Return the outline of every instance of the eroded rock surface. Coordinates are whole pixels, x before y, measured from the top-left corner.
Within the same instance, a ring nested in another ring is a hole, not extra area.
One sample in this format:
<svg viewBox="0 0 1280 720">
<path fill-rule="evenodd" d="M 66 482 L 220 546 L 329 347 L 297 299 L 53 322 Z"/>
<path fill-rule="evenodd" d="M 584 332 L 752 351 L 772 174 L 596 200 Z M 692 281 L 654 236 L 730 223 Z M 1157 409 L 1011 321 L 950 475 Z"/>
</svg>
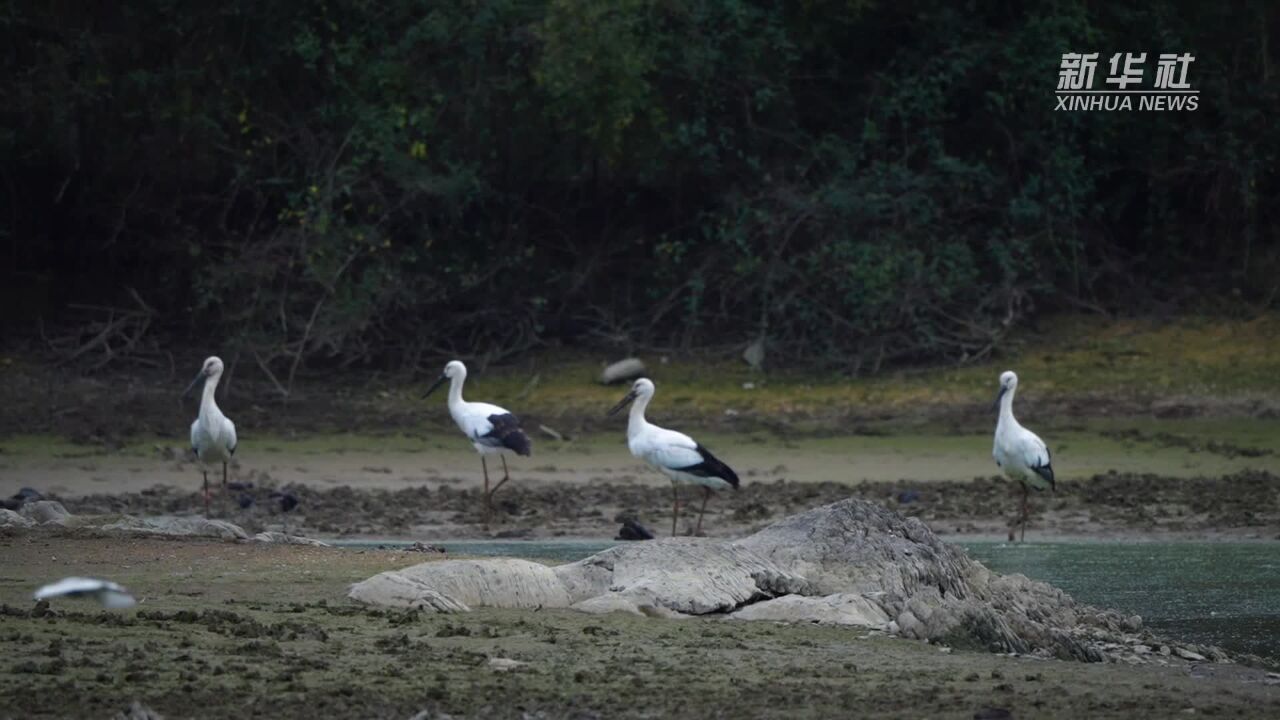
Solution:
<svg viewBox="0 0 1280 720">
<path fill-rule="evenodd" d="M 796 595 L 787 595 L 746 606 L 730 615 L 731 619 L 834 624 L 887 630 L 890 618 L 875 600 L 859 593 L 837 593 L 831 595 L 811 597 Z"/>
<path fill-rule="evenodd" d="M 670 538 L 641 544 L 619 546 L 576 562 L 554 568 L 574 603 L 610 593 L 630 598 L 637 605 L 658 605 L 680 613 L 697 615 L 730 611 L 747 603 L 791 593 L 807 593 L 810 585 L 804 578 L 784 570 L 748 549 L 719 541 L 695 538 Z"/>
<path fill-rule="evenodd" d="M 66 525 L 72 516 L 59 501 L 38 500 L 21 505 L 20 514 L 36 524 L 42 525 L 49 524 Z"/>
<path fill-rule="evenodd" d="M 0 528 L 10 528 L 23 529 L 32 527 L 35 523 L 30 519 L 12 510 L 6 509 L 0 509 Z"/>
<path fill-rule="evenodd" d="M 1099 661 L 1103 657 L 1090 638 L 1090 628 L 1118 628 L 1132 622 L 1113 613 L 1077 605 L 1069 595 L 1045 583 L 1030 580 L 1020 574 L 1000 576 L 968 557 L 963 549 L 943 542 L 919 519 L 906 518 L 875 503 L 850 499 L 792 516 L 736 543 L 811 581 L 816 594 L 845 593 L 870 594 L 893 621 L 893 628 L 903 636 L 1004 652 L 1038 652 L 1065 658 Z"/>
<path fill-rule="evenodd" d="M 423 563 L 399 570 L 383 572 L 350 587 L 349 598 L 363 603 L 386 606 L 419 608 L 441 612 L 466 612 L 472 607 L 488 607 L 511 608 L 568 607 L 571 603 L 568 593 L 552 569 L 542 564 L 516 559 L 500 558 L 480 560 L 447 560 Z"/>
</svg>

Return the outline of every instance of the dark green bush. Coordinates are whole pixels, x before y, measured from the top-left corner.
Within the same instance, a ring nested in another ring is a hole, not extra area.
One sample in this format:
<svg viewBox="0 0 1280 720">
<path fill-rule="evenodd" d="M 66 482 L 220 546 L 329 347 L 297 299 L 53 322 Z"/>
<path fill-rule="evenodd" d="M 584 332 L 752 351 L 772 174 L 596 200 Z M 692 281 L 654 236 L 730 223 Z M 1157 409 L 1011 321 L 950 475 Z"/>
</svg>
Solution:
<svg viewBox="0 0 1280 720">
<path fill-rule="evenodd" d="M 935 1 L 812 0 L 787 4 L 718 0 L 688 3 L 588 0 L 225 2 L 129 0 L 96 8 L 21 0 L 3 10 L 3 189 L 0 229 L 9 257 L 11 295 L 46 289 L 31 314 L 51 326 L 76 320 L 66 303 L 123 304 L 132 287 L 156 315 L 149 332 L 165 339 L 220 338 L 219 346 L 254 357 L 283 381 L 302 365 L 415 363 L 421 356 L 457 352 L 496 358 L 552 342 L 730 349 L 764 336 L 771 362 L 817 362 L 873 371 L 885 362 L 980 358 L 1033 308 L 1187 299 L 1189 287 L 1267 303 L 1275 298 L 1277 161 L 1276 11 L 1267 3 L 1212 4 L 1166 0 L 1129 8 L 1086 2 L 954 3 Z M 1193 52 L 1192 82 L 1202 92 L 1196 113 L 1059 113 L 1053 97 L 1061 54 L 1070 51 L 1103 52 L 1134 51 L 1171 52 Z"/>
</svg>

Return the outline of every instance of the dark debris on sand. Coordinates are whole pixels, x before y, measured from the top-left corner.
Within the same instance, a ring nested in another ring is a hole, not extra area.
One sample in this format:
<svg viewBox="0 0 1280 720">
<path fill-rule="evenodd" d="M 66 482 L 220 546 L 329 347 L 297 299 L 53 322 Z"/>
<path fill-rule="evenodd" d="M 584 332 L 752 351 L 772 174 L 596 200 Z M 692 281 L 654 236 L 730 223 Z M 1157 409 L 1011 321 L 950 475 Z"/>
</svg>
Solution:
<svg viewBox="0 0 1280 720">
<path fill-rule="evenodd" d="M 287 522 L 300 533 L 324 536 L 430 536 L 434 528 L 447 535 L 543 537 L 566 535 L 614 536 L 625 516 L 641 527 L 668 522 L 671 488 L 600 480 L 584 483 L 512 483 L 495 504 L 495 518 L 485 526 L 479 489 L 427 485 L 397 489 L 339 487 L 321 488 L 297 484 L 278 487 L 263 472 L 252 485 L 215 497 L 214 514 L 254 532 Z M 1033 494 L 1033 530 L 1063 534 L 1092 534 L 1101 529 L 1132 533 L 1191 533 L 1207 530 L 1243 530 L 1274 538 L 1280 531 L 1280 478 L 1270 472 L 1248 470 L 1220 477 L 1174 478 L 1132 473 L 1105 473 L 1081 481 L 1061 483 L 1055 492 Z M 738 492 L 718 494 L 709 508 L 706 527 L 712 535 L 735 535 L 753 531 L 783 516 L 852 496 L 874 500 L 905 514 L 919 517 L 941 533 L 990 530 L 1015 514 L 1015 486 L 1003 478 L 988 477 L 946 482 L 799 483 L 782 479 L 746 483 Z M 203 508 L 197 492 L 159 487 L 135 493 L 93 495 L 63 502 L 75 514 L 122 513 L 137 515 L 196 514 Z"/>
</svg>

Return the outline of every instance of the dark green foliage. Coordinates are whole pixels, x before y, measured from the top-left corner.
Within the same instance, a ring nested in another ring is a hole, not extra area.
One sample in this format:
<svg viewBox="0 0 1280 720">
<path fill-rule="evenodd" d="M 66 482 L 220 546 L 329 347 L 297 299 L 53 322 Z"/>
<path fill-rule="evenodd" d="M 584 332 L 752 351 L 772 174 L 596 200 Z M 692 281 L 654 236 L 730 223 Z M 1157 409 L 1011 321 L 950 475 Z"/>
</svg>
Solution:
<svg viewBox="0 0 1280 720">
<path fill-rule="evenodd" d="M 550 342 L 730 348 L 764 336 L 771 361 L 823 362 L 870 370 L 887 361 L 981 357 L 1032 307 L 1106 304 L 1149 294 L 1178 301 L 1193 287 L 1271 303 L 1276 291 L 1277 153 L 1276 13 L 1268 3 L 1214 4 L 1167 0 L 1129 8 L 1086 2 L 954 3 L 938 1 L 812 0 L 787 4 L 735 1 L 578 0 L 246 2 L 131 0 L 99 7 L 20 0 L 0 12 L 3 49 L 0 236 L 9 259 L 9 296 L 23 298 L 25 319 L 64 320 L 67 302 L 121 303 L 135 287 L 170 336 L 217 337 L 223 353 L 244 352 L 283 378 L 304 363 L 398 365 L 448 351 L 499 357 Z M 1146 51 L 1148 79 L 1159 52 L 1192 52 L 1201 109 L 1192 113 L 1055 113 L 1059 57 L 1068 51 L 1100 51 L 1099 78 L 1112 51 Z"/>
</svg>

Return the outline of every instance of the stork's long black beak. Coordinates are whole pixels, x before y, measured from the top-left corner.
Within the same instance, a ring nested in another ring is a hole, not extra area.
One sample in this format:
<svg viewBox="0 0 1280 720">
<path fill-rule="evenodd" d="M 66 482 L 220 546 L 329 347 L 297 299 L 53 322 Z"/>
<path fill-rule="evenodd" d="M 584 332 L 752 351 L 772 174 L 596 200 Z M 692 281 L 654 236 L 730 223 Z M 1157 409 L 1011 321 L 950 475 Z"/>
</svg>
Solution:
<svg viewBox="0 0 1280 720">
<path fill-rule="evenodd" d="M 186 398 L 190 396 L 193 390 L 199 384 L 207 377 L 202 369 L 183 393 L 181 397 Z"/>
<path fill-rule="evenodd" d="M 616 405 L 608 411 L 607 415 L 612 416 L 616 414 L 632 402 L 637 396 L 636 391 L 632 390 Z"/>
<path fill-rule="evenodd" d="M 442 374 L 427 390 L 422 396 L 423 400 L 430 395 L 449 378 L 447 376 Z"/>
<path fill-rule="evenodd" d="M 1002 386 L 998 393 L 992 406 L 993 411 L 998 409 L 1000 402 L 1007 391 L 1007 387 Z"/>
</svg>

